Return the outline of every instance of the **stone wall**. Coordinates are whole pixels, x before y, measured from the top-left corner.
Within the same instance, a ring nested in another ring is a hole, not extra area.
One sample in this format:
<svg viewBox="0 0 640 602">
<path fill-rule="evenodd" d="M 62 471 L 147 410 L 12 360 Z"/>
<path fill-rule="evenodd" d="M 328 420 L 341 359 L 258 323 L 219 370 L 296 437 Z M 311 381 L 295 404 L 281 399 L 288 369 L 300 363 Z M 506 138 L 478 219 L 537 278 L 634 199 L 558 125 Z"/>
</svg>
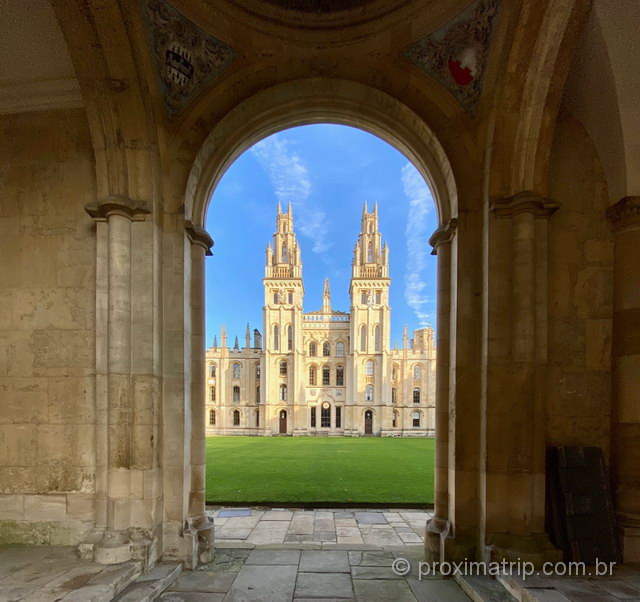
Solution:
<svg viewBox="0 0 640 602">
<path fill-rule="evenodd" d="M 94 523 L 95 435 L 94 375 L 95 237 L 92 221 L 82 207 L 95 197 L 95 176 L 89 132 L 84 110 L 64 110 L 0 116 L 0 321 L 0 535 L 0 543 L 63 544 L 76 543 Z"/>
<path fill-rule="evenodd" d="M 549 222 L 549 362 L 547 376 L 547 445 L 594 445 L 609 449 L 611 398 L 611 347 L 613 296 L 613 241 L 611 227 L 603 217 L 608 206 L 607 188 L 602 165 L 592 142 L 582 125 L 570 115 L 564 114 L 559 119 L 551 157 L 550 196 L 560 207 Z"/>
</svg>

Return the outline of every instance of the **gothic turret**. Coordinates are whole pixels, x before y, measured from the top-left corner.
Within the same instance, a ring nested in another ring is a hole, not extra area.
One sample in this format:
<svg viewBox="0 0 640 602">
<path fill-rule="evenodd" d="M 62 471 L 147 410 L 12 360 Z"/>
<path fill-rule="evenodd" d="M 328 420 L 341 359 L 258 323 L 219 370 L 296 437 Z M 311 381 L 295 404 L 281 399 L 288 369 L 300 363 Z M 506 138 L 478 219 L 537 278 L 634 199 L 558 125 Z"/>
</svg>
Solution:
<svg viewBox="0 0 640 602">
<path fill-rule="evenodd" d="M 324 286 L 323 296 L 322 313 L 331 313 L 331 303 L 330 292 L 329 279 L 325 277 Z"/>
<path fill-rule="evenodd" d="M 368 211 L 367 203 L 365 201 L 361 219 L 361 231 L 354 252 L 352 267 L 352 278 L 388 278 L 388 248 L 385 242 L 383 246 L 381 235 L 378 230 L 378 207 L 376 202 L 372 212 Z"/>
</svg>

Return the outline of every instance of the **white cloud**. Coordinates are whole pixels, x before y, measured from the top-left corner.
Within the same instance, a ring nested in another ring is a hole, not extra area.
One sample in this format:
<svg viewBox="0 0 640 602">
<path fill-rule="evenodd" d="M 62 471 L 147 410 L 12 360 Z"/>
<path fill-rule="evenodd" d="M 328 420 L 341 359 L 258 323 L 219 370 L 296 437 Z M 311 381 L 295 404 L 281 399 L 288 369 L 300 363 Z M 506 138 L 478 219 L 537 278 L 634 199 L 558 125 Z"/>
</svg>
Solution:
<svg viewBox="0 0 640 602">
<path fill-rule="evenodd" d="M 251 151 L 258 160 L 269 177 L 276 197 L 282 204 L 285 211 L 288 203 L 293 206 L 297 230 L 312 241 L 312 249 L 315 253 L 322 254 L 330 248 L 331 244 L 327 239 L 329 228 L 325 212 L 311 205 L 308 200 L 312 187 L 308 170 L 304 162 L 296 152 L 290 148 L 289 139 L 277 134 L 263 140 L 252 147 Z"/>
<path fill-rule="evenodd" d="M 433 305 L 434 299 L 426 293 L 427 283 L 423 280 L 428 260 L 428 247 L 427 242 L 429 234 L 427 217 L 433 208 L 433 201 L 429 188 L 420 174 L 411 163 L 407 163 L 401 170 L 401 178 L 405 195 L 409 202 L 409 209 L 405 231 L 407 250 L 407 264 L 405 268 L 405 289 L 404 294 L 406 303 L 413 311 L 421 327 L 426 326 L 434 321 Z"/>
</svg>

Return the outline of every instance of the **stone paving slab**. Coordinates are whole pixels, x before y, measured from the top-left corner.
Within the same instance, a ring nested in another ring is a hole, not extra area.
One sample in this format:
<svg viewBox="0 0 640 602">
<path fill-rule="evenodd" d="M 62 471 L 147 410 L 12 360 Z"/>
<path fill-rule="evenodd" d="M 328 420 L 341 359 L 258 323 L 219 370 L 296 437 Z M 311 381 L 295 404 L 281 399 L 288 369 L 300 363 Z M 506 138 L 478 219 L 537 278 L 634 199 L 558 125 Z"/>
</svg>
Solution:
<svg viewBox="0 0 640 602">
<path fill-rule="evenodd" d="M 350 568 L 347 551 L 334 551 L 322 550 L 320 551 L 306 550 L 302 552 L 299 566 L 301 572 L 328 573 L 334 573 L 349 572 Z"/>
<path fill-rule="evenodd" d="M 228 593 L 227 599 L 236 602 L 250 602 L 283 601 L 292 599 L 296 585 L 297 566 L 264 566 L 257 565 L 242 567 Z"/>
<path fill-rule="evenodd" d="M 295 591 L 295 595 L 296 599 L 301 597 L 320 598 L 332 597 L 342 599 L 353 599 L 354 595 L 352 583 L 350 576 L 344 573 L 304 573 L 302 572 L 298 574 Z"/>
</svg>

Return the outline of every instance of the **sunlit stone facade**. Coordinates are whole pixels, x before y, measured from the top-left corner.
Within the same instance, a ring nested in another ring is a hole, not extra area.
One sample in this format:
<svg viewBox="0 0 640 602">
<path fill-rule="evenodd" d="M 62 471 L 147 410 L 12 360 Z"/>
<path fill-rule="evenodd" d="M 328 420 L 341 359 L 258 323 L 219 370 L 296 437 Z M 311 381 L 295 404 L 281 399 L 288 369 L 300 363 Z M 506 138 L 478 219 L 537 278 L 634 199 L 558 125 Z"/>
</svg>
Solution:
<svg viewBox="0 0 640 602">
<path fill-rule="evenodd" d="M 231 348 L 223 327 L 220 346 L 216 340 L 206 355 L 206 419 L 208 435 L 321 435 L 433 436 L 434 430 L 435 371 L 436 355 L 432 328 L 418 329 L 410 341 L 405 327 L 402 348 L 390 348 L 389 266 L 387 245 L 383 243 L 378 227 L 377 205 L 370 213 L 365 205 L 362 215 L 361 229 L 354 251 L 350 289 L 351 312 L 332 309 L 328 279 L 325 283 L 321 310 L 303 313 L 302 259 L 295 235 L 292 211 L 278 211 L 273 243 L 267 246 L 264 284 L 263 339 L 257 328 L 252 335 L 248 324 L 242 349 L 237 339 Z"/>
</svg>

